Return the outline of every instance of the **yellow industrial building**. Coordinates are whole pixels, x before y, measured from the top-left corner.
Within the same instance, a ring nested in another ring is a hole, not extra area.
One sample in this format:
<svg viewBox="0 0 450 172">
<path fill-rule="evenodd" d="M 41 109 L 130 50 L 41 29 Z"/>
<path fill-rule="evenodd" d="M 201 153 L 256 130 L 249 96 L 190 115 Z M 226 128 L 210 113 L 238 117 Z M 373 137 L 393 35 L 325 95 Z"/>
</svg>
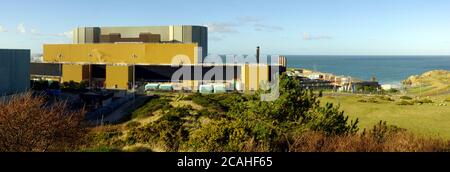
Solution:
<svg viewBox="0 0 450 172">
<path fill-rule="evenodd" d="M 205 55 L 203 54 L 205 46 L 201 47 L 199 43 L 191 41 L 185 42 L 164 42 L 146 41 L 142 34 L 136 33 L 141 38 L 125 38 L 100 35 L 103 40 L 108 40 L 108 42 L 44 45 L 43 63 L 31 65 L 31 74 L 37 76 L 53 75 L 58 74 L 61 82 L 68 82 L 97 81 L 102 83 L 101 87 L 108 89 L 120 89 L 124 90 L 131 89 L 135 84 L 141 86 L 146 83 L 167 83 L 172 84 L 181 90 L 198 90 L 200 85 L 207 83 L 217 83 L 228 84 L 237 83 L 230 89 L 241 91 L 259 90 L 261 83 L 268 82 L 272 79 L 271 65 L 255 63 L 208 65 L 202 63 Z M 221 79 L 204 80 L 204 76 L 212 70 L 216 70 L 221 68 L 225 71 L 212 71 L 218 73 L 226 73 L 228 69 L 233 71 L 231 76 L 228 75 Z M 184 78 L 174 81 L 172 76 L 183 67 L 188 67 L 192 76 L 199 75 L 199 77 Z M 281 71 L 285 70 L 286 63 L 285 58 L 280 57 L 279 62 L 275 67 L 279 67 Z M 73 37 L 79 39 L 80 36 L 78 32 Z M 191 37 L 206 37 L 208 36 L 196 36 Z M 115 34 L 107 32 L 110 36 Z M 152 33 L 146 33 L 149 35 L 156 35 Z M 206 34 L 203 31 L 198 33 Z M 116 40 L 116 42 L 111 42 L 111 40 Z M 121 28 L 122 31 L 127 29 Z"/>
</svg>

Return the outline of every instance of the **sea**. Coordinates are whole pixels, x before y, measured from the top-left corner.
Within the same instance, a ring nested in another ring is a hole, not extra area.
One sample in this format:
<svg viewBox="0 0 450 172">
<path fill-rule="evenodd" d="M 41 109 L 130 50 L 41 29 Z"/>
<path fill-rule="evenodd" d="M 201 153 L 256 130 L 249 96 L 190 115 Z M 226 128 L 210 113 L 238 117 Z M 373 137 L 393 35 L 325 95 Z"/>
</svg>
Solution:
<svg viewBox="0 0 450 172">
<path fill-rule="evenodd" d="M 450 70 L 450 56 L 321 56 L 299 55 L 287 55 L 287 64 L 289 68 L 301 68 L 339 75 L 349 76 L 364 80 L 369 80 L 374 77 L 382 84 L 399 85 L 404 80 L 413 75 L 419 75 L 425 72 L 433 70 Z"/>
</svg>

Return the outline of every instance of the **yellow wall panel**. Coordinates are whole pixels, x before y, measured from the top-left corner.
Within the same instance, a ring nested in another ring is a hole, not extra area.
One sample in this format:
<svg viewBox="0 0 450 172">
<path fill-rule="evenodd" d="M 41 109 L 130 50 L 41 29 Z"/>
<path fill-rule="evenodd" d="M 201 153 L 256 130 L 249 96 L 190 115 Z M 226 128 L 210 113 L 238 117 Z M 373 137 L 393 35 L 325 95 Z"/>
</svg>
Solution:
<svg viewBox="0 0 450 172">
<path fill-rule="evenodd" d="M 247 91 L 255 91 L 259 89 L 261 85 L 262 84 L 267 83 L 269 80 L 269 66 L 267 65 L 255 65 L 249 64 L 251 65 L 245 64 L 247 65 L 242 65 L 241 72 L 241 78 L 244 85 L 244 90 Z"/>
<path fill-rule="evenodd" d="M 173 58 L 182 56 L 188 59 L 190 65 L 197 63 L 197 53 L 195 53 L 198 44 L 137 44 L 125 43 L 123 44 L 72 44 L 50 45 L 44 45 L 44 62 L 85 63 L 110 64 L 150 64 L 154 65 L 163 64 L 171 64 Z M 185 64 L 189 64 L 186 61 Z"/>
<path fill-rule="evenodd" d="M 66 64 L 62 66 L 62 82 L 69 82 L 71 81 L 78 82 L 78 83 L 86 79 L 87 74 L 86 71 L 86 67 L 82 65 L 68 65 Z"/>
<path fill-rule="evenodd" d="M 105 85 L 106 83 L 106 88 L 115 89 L 128 89 L 129 87 L 129 85 L 128 84 L 132 82 L 132 70 L 130 66 L 106 66 L 106 78 Z"/>
</svg>

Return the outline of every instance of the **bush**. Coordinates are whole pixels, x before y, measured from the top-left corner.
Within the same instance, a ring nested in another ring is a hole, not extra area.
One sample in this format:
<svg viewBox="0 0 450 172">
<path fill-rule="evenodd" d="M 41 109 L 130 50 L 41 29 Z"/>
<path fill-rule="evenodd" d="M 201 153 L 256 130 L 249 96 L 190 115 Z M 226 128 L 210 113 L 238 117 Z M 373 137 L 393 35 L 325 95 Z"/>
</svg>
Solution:
<svg viewBox="0 0 450 172">
<path fill-rule="evenodd" d="M 450 97 L 444 100 L 446 102 L 450 102 Z"/>
<path fill-rule="evenodd" d="M 433 103 L 433 101 L 429 99 L 423 99 L 419 100 L 414 100 L 413 103 L 420 104 L 426 104 Z"/>
<path fill-rule="evenodd" d="M 348 121 L 348 117 L 336 107 L 329 103 L 325 107 L 320 106 L 319 95 L 315 94 L 311 91 L 305 90 L 300 87 L 299 81 L 287 78 L 282 78 L 280 85 L 280 97 L 276 100 L 272 102 L 264 102 L 259 99 L 259 92 L 252 96 L 246 98 L 238 97 L 234 97 L 240 103 L 233 103 L 226 116 L 219 119 L 212 120 L 191 133 L 188 144 L 194 151 L 225 151 L 229 152 L 253 150 L 268 151 L 287 151 L 292 133 L 306 130 L 319 131 L 328 134 L 347 134 L 354 133 L 358 131 L 357 125 L 358 121 Z"/>
<path fill-rule="evenodd" d="M 38 81 L 31 81 L 30 86 L 32 90 L 41 91 L 47 90 L 49 87 L 49 82 L 44 80 L 40 80 Z"/>
<path fill-rule="evenodd" d="M 329 135 L 319 132 L 296 133 L 293 137 L 292 143 L 289 148 L 289 151 L 296 152 L 418 152 L 433 152 L 448 151 L 450 143 L 441 139 L 421 138 L 406 132 L 406 130 L 393 125 L 389 125 L 385 122 L 379 121 L 381 122 L 374 126 L 372 130 L 366 131 L 360 134 L 333 135 Z"/>
<path fill-rule="evenodd" d="M 399 89 L 392 88 L 386 91 L 389 93 L 394 94 L 401 92 L 400 91 Z"/>
<path fill-rule="evenodd" d="M 141 123 L 136 121 L 130 121 L 132 122 L 128 122 L 126 125 L 126 126 L 128 129 L 132 129 L 137 127 L 141 125 Z"/>
<path fill-rule="evenodd" d="M 152 152 L 154 151 L 146 147 L 140 146 L 135 146 L 137 147 L 132 147 L 132 148 L 125 150 L 128 152 Z"/>
<path fill-rule="evenodd" d="M 81 152 L 96 152 L 94 153 L 103 152 L 122 152 L 122 150 L 118 148 L 106 146 L 96 146 L 98 147 L 86 148 L 81 150 Z"/>
<path fill-rule="evenodd" d="M 125 142 L 128 144 L 143 143 L 152 143 L 157 144 L 164 148 L 167 151 L 178 151 L 181 145 L 186 141 L 189 134 L 185 127 L 182 126 L 185 122 L 184 117 L 190 115 L 191 108 L 183 107 L 179 107 L 175 108 L 172 108 L 165 112 L 161 118 L 156 121 L 145 126 L 133 129 L 128 135 Z"/>
<path fill-rule="evenodd" d="M 236 103 L 243 102 L 244 98 L 241 94 L 237 93 L 217 94 L 204 94 L 196 93 L 184 98 L 184 100 L 190 100 L 197 104 L 206 108 L 211 108 L 217 110 L 226 112 L 227 111 Z"/>
<path fill-rule="evenodd" d="M 63 82 L 61 88 L 63 91 L 70 92 L 82 92 L 86 91 L 86 89 L 89 85 L 89 83 L 85 81 L 81 81 L 80 83 L 72 81 L 68 81 L 70 82 Z"/>
<path fill-rule="evenodd" d="M 381 100 L 388 101 L 393 102 L 391 101 L 395 101 L 395 100 L 388 96 L 379 96 L 378 98 Z"/>
<path fill-rule="evenodd" d="M 359 121 L 357 118 L 356 121 L 350 121 L 349 123 L 349 117 L 344 115 L 344 111 L 339 111 L 339 107 L 333 107 L 333 105 L 329 103 L 324 107 L 320 107 L 316 109 L 313 112 L 315 117 L 310 124 L 308 124 L 309 128 L 313 131 L 319 131 L 329 135 L 334 134 L 342 134 L 355 133 L 359 130 L 358 129 L 357 125 Z"/>
<path fill-rule="evenodd" d="M 101 126 L 91 129 L 93 130 L 89 133 L 88 138 L 89 142 L 94 143 L 96 147 L 109 146 L 117 147 L 119 146 L 123 146 L 123 143 L 121 143 L 120 138 L 123 134 L 120 128 L 115 126 L 111 126 L 107 125 L 108 126 Z"/>
<path fill-rule="evenodd" d="M 133 112 L 132 113 L 131 117 L 132 119 L 142 117 L 146 117 L 150 116 L 156 111 L 162 109 L 166 110 L 171 108 L 170 102 L 172 102 L 168 99 L 160 98 L 156 98 L 151 100 L 146 104 Z"/>
<path fill-rule="evenodd" d="M 85 112 L 81 110 L 74 111 L 64 102 L 55 101 L 57 102 L 48 103 L 44 97 L 34 95 L 30 92 L 26 93 L 15 95 L 6 100 L 0 101 L 0 152 L 34 152 L 63 151 L 72 150 L 80 145 L 86 136 L 86 129 L 83 121 Z"/>
<path fill-rule="evenodd" d="M 48 88 L 50 89 L 54 89 L 59 90 L 60 88 L 60 83 L 58 82 L 51 82 Z"/>
<path fill-rule="evenodd" d="M 383 142 L 386 137 L 391 134 L 401 132 L 407 131 L 406 130 L 393 125 L 388 125 L 386 121 L 380 121 L 379 123 L 375 125 L 371 131 L 370 130 L 369 135 L 373 138 L 378 142 Z M 367 133 L 363 132 L 363 135 Z"/>
<path fill-rule="evenodd" d="M 409 101 L 401 100 L 403 101 L 398 102 L 397 105 L 414 105 L 414 103 Z"/>
<path fill-rule="evenodd" d="M 401 96 L 400 99 L 407 100 L 411 100 L 414 99 L 408 96 Z"/>
<path fill-rule="evenodd" d="M 330 136 L 319 132 L 308 132 L 295 135 L 291 145 L 289 147 L 289 151 L 294 152 L 444 152 L 448 151 L 449 143 L 441 139 L 421 138 L 415 136 L 409 133 L 403 132 L 391 132 L 387 133 L 382 137 L 384 138 L 381 142 L 375 138 L 371 134 L 361 135 L 357 134 L 353 135 L 334 135 Z"/>
<path fill-rule="evenodd" d="M 362 99 L 358 100 L 358 102 L 365 103 L 379 103 L 379 101 L 374 98 L 370 98 L 366 99 Z"/>
</svg>

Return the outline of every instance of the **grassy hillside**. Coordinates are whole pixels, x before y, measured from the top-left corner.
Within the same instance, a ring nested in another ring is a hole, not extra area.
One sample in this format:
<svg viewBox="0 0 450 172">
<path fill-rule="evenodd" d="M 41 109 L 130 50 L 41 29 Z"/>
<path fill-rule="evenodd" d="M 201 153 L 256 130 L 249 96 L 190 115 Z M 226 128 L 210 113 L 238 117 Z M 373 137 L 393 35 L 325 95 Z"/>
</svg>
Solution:
<svg viewBox="0 0 450 172">
<path fill-rule="evenodd" d="M 450 71 L 442 70 L 433 70 L 435 71 L 430 71 L 420 75 L 411 76 L 404 81 L 403 82 L 406 86 L 408 94 L 412 95 L 421 96 L 434 96 L 444 94 L 450 94 Z"/>
<path fill-rule="evenodd" d="M 330 102 L 341 105 L 341 109 L 345 111 L 351 118 L 360 118 L 360 127 L 365 128 L 369 128 L 381 120 L 387 121 L 392 124 L 407 129 L 412 132 L 422 135 L 442 137 L 450 140 L 450 71 L 440 70 L 436 70 L 427 72 L 423 74 L 409 77 L 404 82 L 406 89 L 406 93 L 400 94 L 378 96 L 343 94 L 330 94 L 322 98 L 322 102 Z"/>
<path fill-rule="evenodd" d="M 360 118 L 360 128 L 370 128 L 375 124 L 381 120 L 387 121 L 391 124 L 404 128 L 414 133 L 429 136 L 436 136 L 450 139 L 450 106 L 439 106 L 444 100 L 445 96 L 431 97 L 432 103 L 408 105 L 399 105 L 403 101 L 413 102 L 415 100 L 404 100 L 400 99 L 400 96 L 392 96 L 393 102 L 379 96 L 377 96 L 334 95 L 336 96 L 326 96 L 322 98 L 322 102 L 331 102 L 340 105 L 341 110 L 344 110 L 346 114 L 352 118 Z"/>
</svg>

